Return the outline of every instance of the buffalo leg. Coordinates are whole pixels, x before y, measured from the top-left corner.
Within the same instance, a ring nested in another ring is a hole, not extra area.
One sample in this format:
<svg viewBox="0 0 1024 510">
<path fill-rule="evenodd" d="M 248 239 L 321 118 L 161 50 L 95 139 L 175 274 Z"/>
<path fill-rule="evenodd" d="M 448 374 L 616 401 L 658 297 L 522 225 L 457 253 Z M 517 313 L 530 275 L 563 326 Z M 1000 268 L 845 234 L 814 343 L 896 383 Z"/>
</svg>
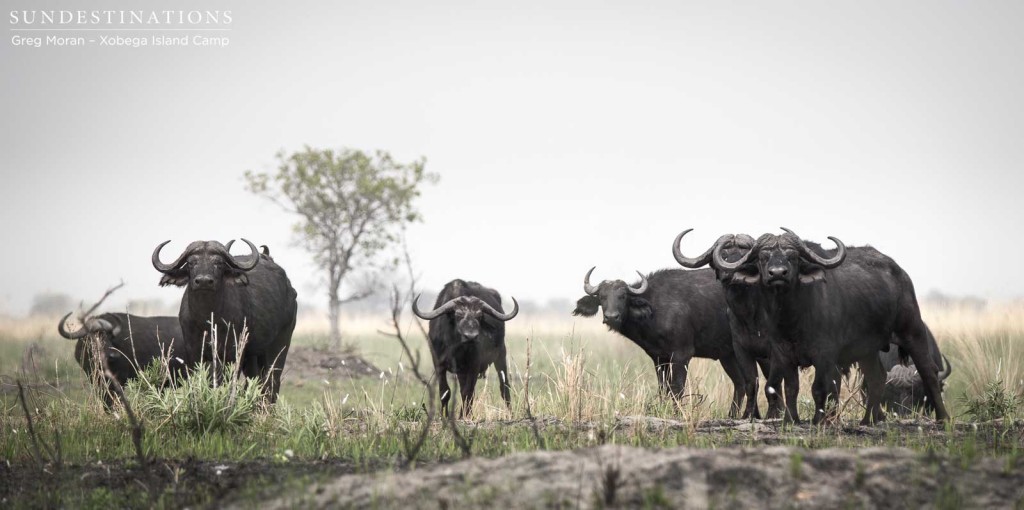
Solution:
<svg viewBox="0 0 1024 510">
<path fill-rule="evenodd" d="M 885 382 L 885 374 L 878 355 L 873 354 L 858 362 L 859 366 L 864 377 L 865 403 L 865 415 L 861 422 L 862 425 L 869 425 L 884 421 L 885 416 L 881 408 L 881 400 Z"/>
<path fill-rule="evenodd" d="M 675 352 L 672 356 L 669 366 L 669 372 L 668 376 L 670 395 L 676 399 L 680 399 L 684 396 L 686 383 L 688 372 L 688 365 L 693 355 L 693 352 Z"/>
<path fill-rule="evenodd" d="M 768 404 L 768 408 L 765 417 L 767 419 L 774 419 L 778 418 L 782 415 L 784 406 L 782 394 L 779 388 L 775 388 L 771 391 L 767 391 L 767 385 L 765 393 Z M 770 363 L 768 359 L 763 358 L 756 361 L 765 377 L 767 378 L 770 368 Z"/>
<path fill-rule="evenodd" d="M 669 382 L 671 374 L 671 364 L 659 357 L 652 357 L 656 370 L 656 375 L 658 380 L 659 390 L 661 393 L 670 394 L 671 391 Z"/>
<path fill-rule="evenodd" d="M 784 377 L 786 408 L 786 415 L 791 418 L 792 422 L 797 424 L 801 423 L 798 411 L 798 398 L 800 386 L 799 377 L 799 369 L 795 367 L 791 367 L 784 372 Z"/>
<path fill-rule="evenodd" d="M 783 386 L 783 381 L 785 381 L 785 398 L 786 412 L 783 418 L 784 422 L 789 423 L 800 423 L 797 407 L 797 401 L 799 385 L 791 382 L 797 378 L 790 375 L 797 373 L 796 368 L 792 367 L 789 362 L 780 355 L 773 353 L 769 363 L 769 369 L 766 384 L 766 396 L 774 392 L 778 395 Z"/>
<path fill-rule="evenodd" d="M 263 368 L 265 363 L 261 356 L 254 354 L 245 353 L 244 357 L 236 358 L 236 363 L 240 363 L 240 372 L 247 378 L 255 378 L 260 379 L 263 375 Z M 261 379 L 261 383 L 265 383 L 267 382 Z"/>
<path fill-rule="evenodd" d="M 501 396 L 505 403 L 507 408 L 511 411 L 511 402 L 509 376 L 507 368 L 507 362 L 506 353 L 502 352 L 495 362 L 495 367 L 498 373 L 499 381 L 499 385 Z"/>
<path fill-rule="evenodd" d="M 461 396 L 463 404 L 459 414 L 460 418 L 464 418 L 470 415 L 474 398 L 475 388 L 479 374 L 474 369 L 473 371 L 459 372 L 457 376 L 459 383 Z"/>
<path fill-rule="evenodd" d="M 451 396 L 451 389 L 447 377 L 447 373 L 443 368 L 438 370 L 439 393 L 442 413 L 444 417 L 448 417 L 450 412 L 449 403 Z"/>
<path fill-rule="evenodd" d="M 747 385 L 746 378 L 740 366 L 737 355 L 724 357 L 720 359 L 721 365 L 733 384 L 733 398 L 729 413 L 729 418 L 735 418 L 739 415 Z M 755 368 L 755 378 L 756 376 L 756 366 Z"/>
<path fill-rule="evenodd" d="M 760 419 L 761 417 L 757 402 L 758 378 L 756 362 L 749 352 L 744 349 L 740 348 L 734 344 L 734 350 L 738 366 L 743 377 L 744 395 L 746 399 L 746 404 L 741 419 Z"/>
<path fill-rule="evenodd" d="M 927 402 L 933 404 L 936 415 L 936 420 L 942 421 L 947 420 L 949 416 L 943 402 L 941 394 L 941 386 L 938 376 L 938 368 L 932 359 L 927 339 L 927 333 L 923 324 L 918 321 L 919 327 L 913 329 L 898 338 L 903 341 L 903 350 L 908 351 L 921 378 L 924 385 L 925 395 Z"/>
<path fill-rule="evenodd" d="M 264 372 L 263 376 L 266 381 L 269 388 L 269 395 L 271 404 L 275 402 L 280 390 L 281 384 L 281 377 L 287 356 L 289 348 L 285 347 L 272 359 L 268 360 L 264 368 Z"/>
<path fill-rule="evenodd" d="M 839 395 L 838 381 L 841 375 L 834 362 L 815 363 L 815 378 L 811 388 L 815 403 L 815 410 L 812 423 L 818 425 L 837 412 L 837 406 Z"/>
</svg>

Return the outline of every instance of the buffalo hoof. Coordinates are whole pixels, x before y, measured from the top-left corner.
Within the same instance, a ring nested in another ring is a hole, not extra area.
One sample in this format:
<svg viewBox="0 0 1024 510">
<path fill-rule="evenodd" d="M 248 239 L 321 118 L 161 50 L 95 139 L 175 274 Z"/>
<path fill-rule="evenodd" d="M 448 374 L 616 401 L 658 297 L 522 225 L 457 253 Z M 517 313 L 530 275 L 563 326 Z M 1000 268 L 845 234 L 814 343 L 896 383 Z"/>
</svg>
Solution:
<svg viewBox="0 0 1024 510">
<path fill-rule="evenodd" d="M 871 417 L 871 414 L 866 414 L 862 420 L 861 419 L 860 425 L 865 426 L 871 426 L 885 422 L 885 417 L 884 413 L 879 413 Z"/>
</svg>

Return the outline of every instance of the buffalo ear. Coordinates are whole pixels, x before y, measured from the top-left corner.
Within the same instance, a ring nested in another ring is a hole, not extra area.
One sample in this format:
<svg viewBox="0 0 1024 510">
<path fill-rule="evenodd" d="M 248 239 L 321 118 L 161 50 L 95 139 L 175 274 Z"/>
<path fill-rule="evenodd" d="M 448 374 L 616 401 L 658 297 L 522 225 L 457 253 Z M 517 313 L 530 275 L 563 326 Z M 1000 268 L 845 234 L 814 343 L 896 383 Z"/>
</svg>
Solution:
<svg viewBox="0 0 1024 510">
<path fill-rule="evenodd" d="M 600 302 L 598 298 L 594 296 L 587 295 L 579 299 L 575 310 L 573 310 L 572 315 L 577 316 L 591 317 L 597 313 L 600 306 Z"/>
<path fill-rule="evenodd" d="M 235 284 L 240 285 L 248 285 L 249 281 L 248 276 L 243 272 L 235 272 L 229 275 L 229 276 Z"/>
<path fill-rule="evenodd" d="M 637 320 L 643 320 L 647 319 L 653 315 L 653 310 L 649 301 L 645 299 L 637 297 L 632 297 L 629 301 L 629 312 L 632 319 Z"/>
<path fill-rule="evenodd" d="M 189 278 L 188 272 L 175 272 L 173 273 L 168 273 L 163 275 L 159 283 L 160 287 L 172 285 L 179 287 L 183 287 L 187 285 Z"/>
<path fill-rule="evenodd" d="M 825 274 L 824 269 L 816 265 L 811 266 L 801 267 L 799 277 L 800 284 L 811 284 L 817 282 L 825 282 Z"/>
<path fill-rule="evenodd" d="M 733 274 L 728 284 L 749 285 L 755 285 L 759 283 L 760 279 L 759 274 L 756 272 L 751 273 L 740 270 L 733 273 Z"/>
</svg>

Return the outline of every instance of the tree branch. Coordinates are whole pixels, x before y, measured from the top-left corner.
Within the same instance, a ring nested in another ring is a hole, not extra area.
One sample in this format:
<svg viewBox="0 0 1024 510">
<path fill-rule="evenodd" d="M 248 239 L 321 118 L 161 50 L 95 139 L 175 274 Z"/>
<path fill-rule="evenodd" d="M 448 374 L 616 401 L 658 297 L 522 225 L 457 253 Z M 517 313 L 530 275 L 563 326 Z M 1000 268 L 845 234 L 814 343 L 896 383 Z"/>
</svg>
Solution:
<svg viewBox="0 0 1024 510">
<path fill-rule="evenodd" d="M 109 368 L 108 358 L 106 354 L 111 346 L 106 335 L 97 334 L 92 337 L 92 358 L 99 361 L 100 369 L 110 388 L 112 388 L 125 410 L 131 426 L 133 443 L 136 453 L 136 458 L 140 465 L 144 465 L 145 459 L 142 443 L 144 432 L 143 425 L 137 418 L 124 394 L 122 386 Z M 124 285 L 124 281 L 108 289 L 105 293 L 81 318 L 83 324 L 90 315 L 115 291 Z"/>
<path fill-rule="evenodd" d="M 414 356 L 403 335 L 400 323 L 400 319 L 404 303 L 407 299 L 403 299 L 401 293 L 396 286 L 393 286 L 391 305 L 391 323 L 394 333 L 380 332 L 398 340 L 406 357 L 410 363 L 410 370 L 423 387 L 427 395 L 428 402 L 426 408 L 427 417 L 420 430 L 415 441 L 410 442 L 408 432 L 403 429 L 403 444 L 405 451 L 405 459 L 402 466 L 407 466 L 415 460 L 423 446 L 436 415 L 436 402 L 432 386 L 435 378 L 435 374 L 428 378 L 423 375 L 420 370 L 420 358 L 418 354 Z"/>
<path fill-rule="evenodd" d="M 340 304 L 344 304 L 361 300 L 374 294 L 376 292 L 372 289 L 364 289 L 364 290 L 354 293 L 345 298 L 341 299 L 339 302 Z"/>
<path fill-rule="evenodd" d="M 103 296 L 86 311 L 79 317 L 81 322 L 84 324 L 86 318 L 92 315 L 93 312 L 112 294 L 119 289 L 124 286 L 123 279 L 120 283 L 114 286 L 107 289 Z"/>
</svg>

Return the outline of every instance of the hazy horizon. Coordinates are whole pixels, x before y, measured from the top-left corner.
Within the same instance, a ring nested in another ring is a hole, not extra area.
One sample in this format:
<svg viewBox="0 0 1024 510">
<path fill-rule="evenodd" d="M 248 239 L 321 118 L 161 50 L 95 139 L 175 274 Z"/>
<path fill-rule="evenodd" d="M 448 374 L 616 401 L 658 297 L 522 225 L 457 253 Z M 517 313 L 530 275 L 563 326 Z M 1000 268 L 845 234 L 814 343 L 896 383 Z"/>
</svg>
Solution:
<svg viewBox="0 0 1024 510">
<path fill-rule="evenodd" d="M 441 175 L 438 184 L 424 187 L 418 206 L 426 221 L 410 226 L 407 240 L 424 288 L 437 289 L 453 278 L 476 280 L 520 300 L 578 299 L 585 271 L 596 264 L 595 279 L 635 279 L 635 272 L 677 267 L 669 249 L 677 232 L 692 227 L 683 251 L 699 254 L 721 234 L 777 232 L 783 225 L 814 241 L 836 236 L 849 245 L 871 244 L 894 258 L 912 277 L 918 291 L 1004 300 L 1024 297 L 1024 274 L 1003 269 L 999 262 L 1024 248 L 1018 229 L 1024 214 L 1024 124 L 1023 4 L 1009 1 L 974 4 L 947 2 L 772 3 L 662 2 L 641 7 L 602 2 L 530 2 L 485 9 L 476 3 L 354 2 L 221 2 L 214 7 L 233 11 L 226 48 L 27 48 L 3 42 L 4 170 L 0 313 L 23 314 L 37 293 L 58 292 L 91 302 L 120 280 L 127 282 L 116 298 L 174 301 L 182 290 L 157 287 L 159 276 L 148 261 L 153 247 L 167 239 L 166 261 L 195 239 L 247 239 L 269 245 L 304 302 L 323 308 L 327 298 L 309 256 L 291 245 L 294 217 L 244 190 L 243 171 L 272 171 L 275 153 L 309 146 L 389 151 L 400 162 L 426 156 L 427 170 Z M 134 1 L 51 2 L 46 9 L 139 8 Z M 173 9 L 213 9 L 207 2 L 174 2 Z M 7 10 L 42 8 L 26 0 L 16 0 Z"/>
</svg>

